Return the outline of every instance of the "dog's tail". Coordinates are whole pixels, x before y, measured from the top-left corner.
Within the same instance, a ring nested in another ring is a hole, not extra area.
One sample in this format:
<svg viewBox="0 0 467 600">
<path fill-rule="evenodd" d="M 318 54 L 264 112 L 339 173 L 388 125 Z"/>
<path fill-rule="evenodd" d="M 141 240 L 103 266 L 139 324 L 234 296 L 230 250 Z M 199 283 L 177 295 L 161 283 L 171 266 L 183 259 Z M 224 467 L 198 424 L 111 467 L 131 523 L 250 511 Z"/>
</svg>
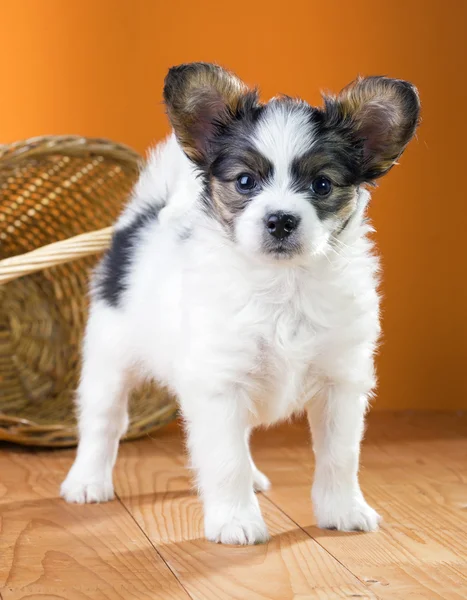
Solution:
<svg viewBox="0 0 467 600">
<path fill-rule="evenodd" d="M 167 139 L 157 145 L 149 151 L 147 160 L 143 167 L 128 204 L 118 221 L 117 227 L 124 227 L 134 220 L 137 215 L 163 207 L 169 202 L 179 182 L 186 178 L 188 172 L 191 168 L 189 161 L 181 149 L 173 132 Z"/>
<path fill-rule="evenodd" d="M 135 195 L 143 198 L 151 196 L 153 201 L 164 204 L 168 202 L 176 186 L 177 182 L 183 174 L 183 170 L 187 168 L 187 159 L 177 142 L 175 135 L 172 133 L 167 139 L 157 145 L 149 151 L 147 162 L 135 187 Z"/>
</svg>

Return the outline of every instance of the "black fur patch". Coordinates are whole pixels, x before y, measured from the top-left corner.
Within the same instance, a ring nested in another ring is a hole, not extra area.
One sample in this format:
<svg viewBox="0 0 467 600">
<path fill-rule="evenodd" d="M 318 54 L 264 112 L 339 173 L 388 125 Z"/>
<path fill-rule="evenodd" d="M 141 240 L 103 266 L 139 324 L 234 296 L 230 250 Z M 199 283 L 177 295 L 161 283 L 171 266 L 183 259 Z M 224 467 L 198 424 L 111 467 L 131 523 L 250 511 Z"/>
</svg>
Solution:
<svg viewBox="0 0 467 600">
<path fill-rule="evenodd" d="M 306 195 L 315 208 L 319 218 L 324 220 L 341 212 L 354 197 L 355 187 L 358 183 L 361 176 L 361 162 L 362 150 L 361 143 L 356 139 L 352 130 L 344 123 L 334 123 L 330 125 L 326 116 L 321 110 L 309 107 L 309 122 L 313 132 L 314 143 L 310 150 L 293 161 L 290 168 L 294 190 Z M 313 180 L 321 176 L 327 177 L 332 182 L 332 191 L 327 197 L 321 197 L 313 192 L 312 186 Z"/>
<path fill-rule="evenodd" d="M 207 167 L 208 172 L 215 175 L 221 164 L 229 158 L 240 160 L 250 157 L 254 159 L 253 168 L 256 164 L 260 170 L 268 170 L 270 163 L 258 155 L 252 143 L 251 138 L 257 123 L 264 111 L 264 106 L 258 104 L 258 96 L 256 91 L 251 91 L 244 95 L 237 109 L 226 122 L 216 122 L 215 133 L 209 142 L 211 159 Z"/>
<path fill-rule="evenodd" d="M 126 281 L 131 265 L 134 250 L 138 242 L 138 238 L 140 233 L 145 226 L 157 220 L 161 207 L 154 205 L 147 209 L 144 213 L 139 214 L 130 225 L 114 232 L 110 248 L 105 255 L 97 273 L 96 282 L 96 292 L 98 297 L 106 302 L 111 306 L 116 307 L 120 304 L 121 297 L 126 288 Z"/>
<path fill-rule="evenodd" d="M 238 140 L 232 151 L 228 152 L 224 151 L 217 156 L 212 165 L 210 171 L 213 176 L 223 182 L 230 182 L 236 180 L 239 174 L 246 173 L 251 174 L 257 177 L 260 181 L 264 182 L 273 177 L 274 171 L 273 164 L 265 157 L 254 148 L 248 140 Z"/>
<path fill-rule="evenodd" d="M 208 213 L 213 213 L 229 226 L 233 217 L 245 207 L 249 200 L 249 196 L 241 195 L 235 188 L 236 177 L 245 172 L 255 175 L 259 182 L 265 183 L 273 174 L 273 166 L 271 162 L 257 151 L 252 142 L 255 127 L 263 112 L 264 107 L 259 105 L 256 92 L 246 93 L 237 110 L 227 123 L 216 123 L 215 134 L 210 141 L 210 153 L 211 159 L 205 166 L 202 173 L 204 184 L 203 202 Z M 215 189 L 212 182 L 216 183 Z"/>
</svg>

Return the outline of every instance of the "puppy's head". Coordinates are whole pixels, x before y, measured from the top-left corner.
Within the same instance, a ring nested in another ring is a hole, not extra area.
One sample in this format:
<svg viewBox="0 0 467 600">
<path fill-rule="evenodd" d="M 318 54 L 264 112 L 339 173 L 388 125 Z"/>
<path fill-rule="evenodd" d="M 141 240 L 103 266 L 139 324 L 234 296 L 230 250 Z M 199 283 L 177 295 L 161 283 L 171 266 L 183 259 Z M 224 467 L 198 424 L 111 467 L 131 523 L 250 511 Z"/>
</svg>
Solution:
<svg viewBox="0 0 467 600">
<path fill-rule="evenodd" d="M 304 102 L 283 97 L 261 105 L 256 91 L 250 89 L 233 74 L 213 64 L 193 63 L 172 68 L 166 77 L 164 95 L 169 117 L 180 144 L 188 156 L 204 174 L 206 183 L 205 198 L 206 207 L 230 232 L 233 239 L 247 251 L 282 259 L 322 253 L 348 222 L 356 209 L 358 186 L 370 183 L 390 170 L 414 134 L 419 118 L 419 101 L 416 89 L 409 82 L 381 77 L 369 77 L 356 80 L 335 97 L 326 97 L 323 109 L 312 107 Z"/>
</svg>

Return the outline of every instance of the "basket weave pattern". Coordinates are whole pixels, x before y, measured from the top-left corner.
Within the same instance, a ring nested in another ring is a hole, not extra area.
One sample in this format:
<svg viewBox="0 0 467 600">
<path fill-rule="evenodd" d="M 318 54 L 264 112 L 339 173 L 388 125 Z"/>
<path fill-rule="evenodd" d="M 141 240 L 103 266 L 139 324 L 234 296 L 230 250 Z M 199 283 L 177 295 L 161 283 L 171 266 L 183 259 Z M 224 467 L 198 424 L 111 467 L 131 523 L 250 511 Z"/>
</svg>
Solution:
<svg viewBox="0 0 467 600">
<path fill-rule="evenodd" d="M 26 444 L 49 446 L 64 446 L 76 443 L 73 401 L 79 374 L 79 360 L 81 339 L 87 315 L 87 284 L 90 270 L 99 258 L 98 252 L 107 247 L 111 233 L 110 225 L 120 213 L 138 174 L 141 157 L 129 148 L 104 140 L 75 137 L 47 137 L 0 147 L 0 439 Z M 130 425 L 127 437 L 132 438 L 154 430 L 175 416 L 175 403 L 164 390 L 149 384 L 134 394 L 130 406 Z"/>
</svg>

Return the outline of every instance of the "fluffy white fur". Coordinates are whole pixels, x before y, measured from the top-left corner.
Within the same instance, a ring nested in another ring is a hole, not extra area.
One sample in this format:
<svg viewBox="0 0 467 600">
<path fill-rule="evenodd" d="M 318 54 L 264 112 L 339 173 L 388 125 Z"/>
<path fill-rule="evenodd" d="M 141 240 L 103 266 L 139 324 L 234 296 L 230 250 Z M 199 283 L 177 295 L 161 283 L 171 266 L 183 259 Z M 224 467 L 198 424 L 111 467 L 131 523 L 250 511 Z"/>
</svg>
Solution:
<svg viewBox="0 0 467 600">
<path fill-rule="evenodd" d="M 258 149 L 274 163 L 274 182 L 241 215 L 235 224 L 236 244 L 228 237 L 221 225 L 203 212 L 199 200 L 201 184 L 173 135 L 152 153 L 131 200 L 116 227 L 125 227 L 151 204 L 163 203 L 158 220 L 145 227 L 137 247 L 122 304 L 114 309 L 94 295 L 84 343 L 84 365 L 78 394 L 80 443 L 76 460 L 61 488 L 62 496 L 70 502 L 101 502 L 113 498 L 112 473 L 119 441 L 127 426 L 127 399 L 129 387 L 147 375 L 166 385 L 177 395 L 186 424 L 190 456 L 204 506 L 206 538 L 213 541 L 232 544 L 250 544 L 267 541 L 268 533 L 253 489 L 268 490 L 269 480 L 255 468 L 247 443 L 252 428 L 286 419 L 298 411 L 307 411 L 312 432 L 316 466 L 312 495 L 318 526 L 343 530 L 376 530 L 379 516 L 364 500 L 358 481 L 359 451 L 368 399 L 375 383 L 373 357 L 379 333 L 377 278 L 378 263 L 367 235 L 370 229 L 364 217 L 369 195 L 362 187 L 355 194 L 356 210 L 335 247 L 329 243 L 332 224 L 319 220 L 312 205 L 290 189 L 287 166 L 301 150 L 303 129 L 298 112 L 291 116 L 276 110 L 255 137 Z M 266 209 L 279 208 L 301 215 L 307 250 L 291 260 L 277 260 L 260 254 L 258 227 Z"/>
</svg>

